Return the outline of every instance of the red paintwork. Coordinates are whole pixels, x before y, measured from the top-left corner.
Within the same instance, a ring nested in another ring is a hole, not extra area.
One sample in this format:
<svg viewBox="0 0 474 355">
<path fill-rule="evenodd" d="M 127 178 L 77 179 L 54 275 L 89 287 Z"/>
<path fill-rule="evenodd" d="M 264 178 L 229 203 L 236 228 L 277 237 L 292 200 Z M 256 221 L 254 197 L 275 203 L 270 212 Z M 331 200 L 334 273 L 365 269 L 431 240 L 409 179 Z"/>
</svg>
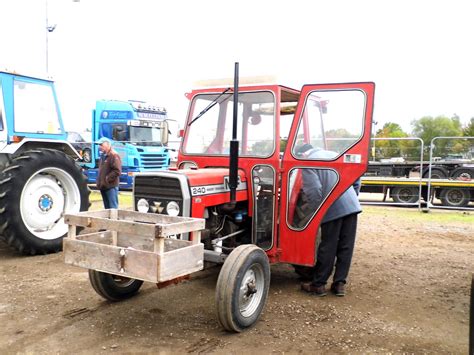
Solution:
<svg viewBox="0 0 474 355">
<path fill-rule="evenodd" d="M 266 159 L 246 157 L 239 157 L 240 176 L 243 181 L 247 181 L 247 191 L 237 191 L 237 201 L 243 201 L 248 200 L 248 215 L 253 216 L 253 192 L 251 188 L 251 171 L 255 165 L 271 165 L 276 172 L 275 181 L 275 186 L 281 186 L 280 201 L 276 198 L 274 209 L 274 228 L 277 232 L 274 236 L 274 243 L 272 249 L 266 251 L 271 262 L 284 262 L 303 265 L 313 265 L 315 261 L 315 241 L 318 227 L 323 216 L 330 205 L 359 177 L 366 171 L 369 153 L 369 146 L 372 122 L 374 87 L 373 83 L 352 83 L 346 84 L 307 85 L 302 88 L 301 93 L 282 163 L 279 158 L 280 144 L 280 121 L 279 117 L 281 97 L 283 92 L 287 95 L 298 95 L 299 91 L 276 85 L 264 85 L 239 88 L 239 92 L 269 90 L 275 94 L 276 100 L 276 120 L 275 124 L 276 134 L 276 149 L 272 156 Z M 296 160 L 291 154 L 291 148 L 295 139 L 298 123 L 298 119 L 301 115 L 306 96 L 312 91 L 327 89 L 362 89 L 367 95 L 364 133 L 360 141 L 345 153 L 359 154 L 363 157 L 360 164 L 351 164 L 343 163 L 343 156 L 333 162 L 311 161 Z M 325 202 L 318 213 L 308 226 L 303 231 L 295 231 L 288 227 L 287 214 L 288 173 L 292 168 L 301 166 L 322 167 L 328 167 L 337 171 L 340 177 L 340 181 Z M 193 162 L 200 168 L 196 170 L 182 170 L 188 176 L 191 186 L 209 185 L 222 183 L 223 177 L 228 175 L 229 158 L 224 156 L 212 156 L 184 155 L 180 149 L 178 160 L 178 167 L 181 162 Z M 203 217 L 205 207 L 217 205 L 228 202 L 230 193 L 226 192 L 221 194 L 192 197 L 192 217 Z M 221 93 L 223 88 L 196 90 L 185 96 L 192 101 L 195 95 L 203 93 Z M 242 138 L 245 143 L 247 133 L 243 132 Z M 224 127 L 217 127 L 218 132 L 222 131 Z M 184 143 L 187 137 L 185 128 Z"/>
<path fill-rule="evenodd" d="M 286 209 L 288 172 L 293 168 L 299 166 L 324 167 L 330 167 L 338 172 L 340 180 L 309 225 L 302 231 L 297 231 L 290 229 L 286 223 L 281 223 L 279 227 L 280 233 L 279 245 L 281 249 L 280 261 L 304 265 L 313 265 L 315 261 L 315 253 L 314 253 L 317 230 L 323 217 L 330 205 L 362 175 L 367 169 L 369 153 L 369 147 L 371 132 L 373 108 L 373 100 L 375 85 L 372 83 L 360 83 L 356 84 L 340 84 L 303 86 L 302 93 L 295 117 L 299 117 L 301 114 L 303 100 L 310 91 L 317 89 L 330 89 L 359 88 L 365 91 L 367 95 L 364 132 L 361 140 L 345 153 L 360 154 L 363 160 L 358 164 L 351 164 L 343 163 L 343 156 L 333 162 L 317 161 L 305 161 L 297 160 L 291 156 L 290 149 L 286 149 L 283 160 L 283 170 L 280 215 L 282 220 L 286 220 L 287 213 Z M 295 121 L 292 126 L 289 138 L 289 143 L 294 141 L 297 129 L 297 122 Z"/>
</svg>

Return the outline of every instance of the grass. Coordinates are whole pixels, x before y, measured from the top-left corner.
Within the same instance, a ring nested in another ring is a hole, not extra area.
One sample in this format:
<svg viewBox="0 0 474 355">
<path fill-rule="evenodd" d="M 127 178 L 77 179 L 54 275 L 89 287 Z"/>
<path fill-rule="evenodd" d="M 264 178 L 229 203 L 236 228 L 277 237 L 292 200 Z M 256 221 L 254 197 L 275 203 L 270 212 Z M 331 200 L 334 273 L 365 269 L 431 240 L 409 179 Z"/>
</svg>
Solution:
<svg viewBox="0 0 474 355">
<path fill-rule="evenodd" d="M 119 208 L 122 209 L 132 209 L 133 207 L 132 195 L 131 192 L 127 192 L 127 191 L 124 192 L 120 191 L 119 194 Z M 101 195 L 99 191 L 93 190 L 92 189 L 90 196 L 90 198 L 91 206 L 89 210 L 98 210 L 103 209 L 103 204 Z"/>
<path fill-rule="evenodd" d="M 453 223 L 459 222 L 469 224 L 474 224 L 474 213 L 470 211 L 458 211 L 452 210 L 432 209 L 427 213 L 420 212 L 417 208 L 404 208 L 380 206 L 363 206 L 363 213 L 369 215 L 386 215 L 388 212 L 393 218 L 404 219 L 409 219 L 422 222 Z"/>
</svg>

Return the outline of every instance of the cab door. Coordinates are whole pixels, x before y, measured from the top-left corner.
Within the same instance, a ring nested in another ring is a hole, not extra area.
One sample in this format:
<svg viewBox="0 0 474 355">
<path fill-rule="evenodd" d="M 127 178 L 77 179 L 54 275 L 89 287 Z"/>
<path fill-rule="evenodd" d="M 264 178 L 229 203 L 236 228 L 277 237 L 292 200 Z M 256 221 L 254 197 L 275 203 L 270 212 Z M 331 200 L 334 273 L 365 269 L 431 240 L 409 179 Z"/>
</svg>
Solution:
<svg viewBox="0 0 474 355">
<path fill-rule="evenodd" d="M 282 163 L 282 174 L 278 247 L 280 261 L 307 266 L 314 265 L 318 230 L 321 222 L 330 205 L 347 190 L 367 170 L 371 133 L 375 83 L 361 83 L 332 84 L 316 85 L 305 85 L 302 89 Z M 307 183 L 312 175 L 319 177 L 314 188 Z M 305 191 L 319 192 L 310 198 L 303 192 Z"/>
</svg>

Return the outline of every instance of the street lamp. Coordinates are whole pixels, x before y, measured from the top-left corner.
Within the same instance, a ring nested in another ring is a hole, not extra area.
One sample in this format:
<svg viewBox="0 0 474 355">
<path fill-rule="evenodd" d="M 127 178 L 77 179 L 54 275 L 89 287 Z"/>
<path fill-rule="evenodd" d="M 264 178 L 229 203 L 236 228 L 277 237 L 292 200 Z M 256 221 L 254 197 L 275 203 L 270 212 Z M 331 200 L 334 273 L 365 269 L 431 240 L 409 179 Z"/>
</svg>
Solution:
<svg viewBox="0 0 474 355">
<path fill-rule="evenodd" d="M 46 72 L 48 75 L 49 71 L 49 59 L 48 54 L 49 48 L 48 39 L 49 33 L 52 33 L 55 29 L 57 25 L 55 24 L 50 25 L 49 23 L 48 16 L 48 0 L 45 0 L 45 5 L 46 17 L 45 15 L 46 21 L 46 27 L 45 25 L 46 33 L 46 52 L 45 50 L 46 56 Z"/>
<path fill-rule="evenodd" d="M 46 33 L 45 31 L 46 37 L 45 36 L 46 42 L 46 48 L 45 52 L 46 56 L 45 60 L 46 62 L 46 72 L 48 75 L 49 71 L 49 46 L 48 39 L 49 33 L 51 33 L 56 29 L 57 25 L 58 24 L 49 24 L 48 13 L 48 0 L 45 0 L 45 11 L 46 27 L 45 25 Z M 81 1 L 79 0 L 72 0 L 72 2 L 78 3 Z"/>
</svg>

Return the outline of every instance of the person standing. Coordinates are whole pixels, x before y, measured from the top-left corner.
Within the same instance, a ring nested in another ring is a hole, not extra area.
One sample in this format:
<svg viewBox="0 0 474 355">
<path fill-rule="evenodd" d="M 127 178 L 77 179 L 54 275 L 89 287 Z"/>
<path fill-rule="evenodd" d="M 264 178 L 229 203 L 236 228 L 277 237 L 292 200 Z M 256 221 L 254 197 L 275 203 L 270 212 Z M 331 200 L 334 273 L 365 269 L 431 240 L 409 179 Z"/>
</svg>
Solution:
<svg viewBox="0 0 474 355">
<path fill-rule="evenodd" d="M 99 168 L 96 183 L 97 187 L 100 191 L 103 199 L 104 209 L 118 209 L 118 198 L 119 182 L 122 169 L 122 164 L 120 156 L 112 148 L 111 141 L 105 137 L 101 137 L 98 142 L 101 154 L 99 162 Z"/>
<path fill-rule="evenodd" d="M 330 206 L 321 222 L 321 240 L 317 252 L 317 260 L 313 272 L 312 282 L 302 282 L 301 289 L 321 297 L 327 295 L 326 284 L 334 270 L 333 281 L 330 289 L 337 296 L 344 296 L 346 291 L 346 284 L 352 260 L 356 236 L 358 214 L 362 211 L 358 198 L 358 194 L 360 190 L 360 178 L 347 190 Z M 337 182 L 337 176 L 332 170 L 324 169 L 303 169 L 303 185 L 302 189 L 308 201 L 316 210 L 332 189 Z M 296 149 L 297 153 L 309 159 L 333 158 L 336 153 L 314 148 L 310 144 L 304 144 Z"/>
</svg>

